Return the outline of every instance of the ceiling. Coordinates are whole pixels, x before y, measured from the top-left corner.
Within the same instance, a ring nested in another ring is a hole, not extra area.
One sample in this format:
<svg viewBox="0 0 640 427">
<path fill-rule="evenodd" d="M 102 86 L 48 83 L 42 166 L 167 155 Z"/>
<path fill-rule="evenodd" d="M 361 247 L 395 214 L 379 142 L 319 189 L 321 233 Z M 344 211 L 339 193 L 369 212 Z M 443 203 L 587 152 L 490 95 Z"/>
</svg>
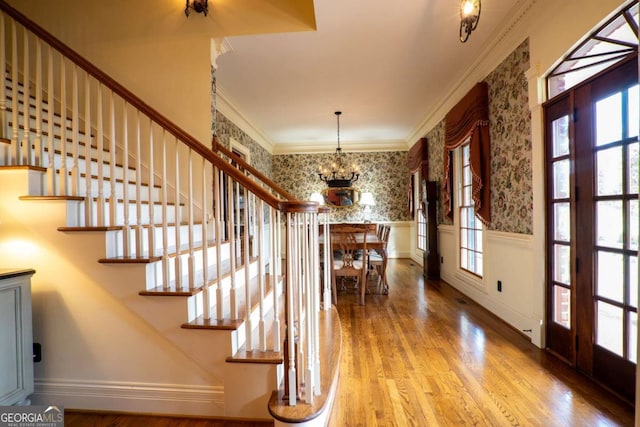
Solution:
<svg viewBox="0 0 640 427">
<path fill-rule="evenodd" d="M 517 6 L 519 0 L 483 0 L 479 26 L 466 43 L 459 42 L 459 0 L 404 0 L 392 3 L 379 0 L 314 0 L 317 31 L 227 37 L 231 49 L 217 59 L 217 84 L 222 113 L 230 111 L 252 125 L 254 135 L 273 148 L 274 153 L 301 152 L 327 152 L 335 150 L 337 139 L 335 111 L 340 110 L 340 140 L 343 148 L 376 151 L 409 147 L 426 118 L 438 108 L 438 103 L 452 91 L 485 50 L 485 46 L 497 35 Z"/>
</svg>

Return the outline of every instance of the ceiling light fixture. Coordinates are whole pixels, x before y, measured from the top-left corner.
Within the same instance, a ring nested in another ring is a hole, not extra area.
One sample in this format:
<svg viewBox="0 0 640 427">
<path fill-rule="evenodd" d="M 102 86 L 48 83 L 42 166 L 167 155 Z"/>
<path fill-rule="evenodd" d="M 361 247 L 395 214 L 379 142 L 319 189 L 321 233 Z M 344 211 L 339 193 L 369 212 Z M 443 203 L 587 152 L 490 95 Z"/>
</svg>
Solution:
<svg viewBox="0 0 640 427">
<path fill-rule="evenodd" d="M 186 0 L 185 15 L 188 17 L 190 13 L 190 9 L 194 10 L 198 13 L 202 13 L 206 16 L 208 12 L 208 0 Z"/>
<path fill-rule="evenodd" d="M 459 33 L 460 39 L 463 43 L 467 41 L 472 31 L 476 29 L 480 18 L 481 8 L 481 0 L 461 0 L 460 11 L 460 29 Z"/>
<path fill-rule="evenodd" d="M 347 161 L 346 156 L 342 151 L 340 144 L 340 115 L 343 114 L 339 111 L 335 112 L 337 120 L 337 146 L 333 162 L 329 166 L 323 167 L 321 166 L 318 174 L 321 180 L 325 182 L 330 187 L 351 187 L 353 182 L 357 181 L 359 177 L 359 171 L 354 163 L 350 167 L 346 165 Z"/>
</svg>

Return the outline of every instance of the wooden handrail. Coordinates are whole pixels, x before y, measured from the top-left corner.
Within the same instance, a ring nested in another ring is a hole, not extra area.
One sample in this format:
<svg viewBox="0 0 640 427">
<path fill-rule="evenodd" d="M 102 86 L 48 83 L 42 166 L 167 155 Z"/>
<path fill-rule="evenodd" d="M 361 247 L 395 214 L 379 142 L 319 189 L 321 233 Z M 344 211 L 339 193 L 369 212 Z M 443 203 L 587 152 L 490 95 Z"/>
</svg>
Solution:
<svg viewBox="0 0 640 427">
<path fill-rule="evenodd" d="M 221 152 L 240 165 L 241 168 L 245 169 L 255 176 L 261 181 L 266 184 L 285 199 L 290 200 L 295 200 L 295 197 L 288 192 L 259 171 L 234 152 L 230 150 L 220 143 L 217 135 L 214 135 L 212 139 L 212 150 Z"/>
<path fill-rule="evenodd" d="M 174 123 L 123 86 L 43 28 L 4 1 L 0 0 L 0 8 L 18 22 L 95 78 L 108 88 L 121 97 L 128 103 L 143 113 L 190 148 L 199 154 L 249 190 L 261 198 L 272 207 L 278 209 L 278 203 L 282 201 L 266 190 L 230 164 Z M 262 174 L 253 174 L 277 193 L 288 199 L 295 199 L 287 193 L 283 194 L 280 187 L 275 188 L 272 181 L 265 181 Z"/>
</svg>

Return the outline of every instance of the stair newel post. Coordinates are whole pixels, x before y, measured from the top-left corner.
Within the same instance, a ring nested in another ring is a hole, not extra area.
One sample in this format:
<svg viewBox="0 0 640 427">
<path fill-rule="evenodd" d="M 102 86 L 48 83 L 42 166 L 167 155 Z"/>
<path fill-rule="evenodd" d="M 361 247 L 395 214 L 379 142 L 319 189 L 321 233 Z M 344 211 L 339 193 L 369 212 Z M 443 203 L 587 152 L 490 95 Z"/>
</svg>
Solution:
<svg viewBox="0 0 640 427">
<path fill-rule="evenodd" d="M 213 193 L 215 198 L 214 201 L 214 219 L 216 251 L 215 250 L 216 258 L 216 315 L 217 319 L 223 319 L 223 306 L 222 308 L 223 295 L 221 281 L 221 271 L 222 253 L 221 255 L 223 237 L 222 222 L 223 215 L 222 210 L 222 199 L 224 196 L 224 192 L 222 186 L 221 187 L 222 174 L 218 167 L 214 167 L 213 171 L 214 183 Z"/>
<path fill-rule="evenodd" d="M 85 85 L 84 96 L 85 107 L 84 111 L 85 133 L 85 157 L 84 162 L 85 184 L 85 188 L 84 213 L 85 215 L 84 226 L 91 226 L 93 221 L 92 179 L 92 173 L 91 168 L 92 154 L 91 152 L 92 148 L 91 125 L 92 121 L 91 116 L 91 93 L 90 78 L 89 74 L 85 73 L 84 78 Z"/>
<path fill-rule="evenodd" d="M 37 38 L 35 40 L 36 47 L 35 62 L 35 126 L 34 149 L 34 164 L 43 168 L 44 164 L 43 158 L 44 152 L 42 144 L 42 108 L 43 110 L 42 99 L 43 88 L 42 81 L 42 43 L 41 39 Z M 3 60 L 0 64 L 6 64 Z"/>
<path fill-rule="evenodd" d="M 237 263 L 236 248 L 237 242 L 235 230 L 235 222 L 236 197 L 234 197 L 234 181 L 229 177 L 223 175 L 226 182 L 226 190 L 227 194 L 223 196 L 227 201 L 227 222 L 226 227 L 229 246 L 230 268 L 231 273 L 230 278 L 231 283 L 230 288 L 230 315 L 231 319 L 239 319 L 239 314 L 237 300 L 237 285 L 236 274 Z M 222 308 L 224 299 L 222 282 L 218 280 L 218 288 L 219 290 L 217 304 Z"/>
<path fill-rule="evenodd" d="M 109 226 L 115 226 L 117 222 L 117 205 L 116 182 L 117 177 L 116 170 L 116 163 L 117 159 L 116 154 L 116 128 L 115 105 L 114 94 L 111 89 L 109 92 L 109 121 L 110 125 L 109 138 L 109 180 L 110 184 L 109 207 Z"/>
<path fill-rule="evenodd" d="M 79 180 L 80 180 L 78 167 L 79 133 L 79 119 L 78 88 L 79 90 L 77 65 L 73 65 L 72 72 L 72 139 L 72 154 L 71 177 L 71 195 L 75 196 L 79 195 Z"/>
<path fill-rule="evenodd" d="M 331 274 L 331 250 L 329 220 L 329 208 L 325 206 L 319 206 L 319 216 L 322 220 L 322 233 L 323 245 L 322 260 L 324 267 L 322 271 L 323 273 L 323 297 L 322 306 L 325 311 L 330 310 L 332 301 L 331 288 L 332 275 Z"/>
<path fill-rule="evenodd" d="M 59 173 L 60 187 L 59 187 L 61 195 L 69 195 L 68 182 L 68 174 L 67 157 L 68 153 L 67 138 L 67 128 L 66 124 L 67 120 L 67 108 L 66 65 L 66 59 L 61 54 L 60 59 L 60 110 L 60 166 Z M 50 108 L 54 108 L 51 105 Z"/>
<path fill-rule="evenodd" d="M 122 231 L 123 237 L 123 256 L 128 258 L 131 254 L 130 231 L 131 233 L 129 207 L 129 194 L 128 190 L 129 182 L 128 176 L 129 172 L 129 160 L 128 115 L 128 106 L 126 101 L 123 101 L 122 110 L 122 164 L 122 171 L 123 177 L 122 182 L 123 196 L 123 227 Z M 111 182 L 116 181 L 113 178 Z"/>
<path fill-rule="evenodd" d="M 140 111 L 136 109 L 135 132 L 135 210 L 136 214 L 135 229 L 135 251 L 136 257 L 140 257 L 144 256 L 144 244 L 142 212 L 142 162 L 141 133 Z M 153 206 L 151 200 L 149 199 L 150 206 Z M 150 250 L 148 256 L 152 256 Z M 151 224 L 150 226 L 149 233 L 151 233 Z"/>
<path fill-rule="evenodd" d="M 174 222 L 176 254 L 174 261 L 174 276 L 176 289 L 184 289 L 185 285 L 183 282 L 183 272 L 181 252 L 181 221 L 180 196 L 180 164 L 179 143 L 178 139 L 174 139 L 175 143 L 175 153 L 174 166 L 175 170 L 174 193 Z"/>
<path fill-rule="evenodd" d="M 31 138 L 30 135 L 30 108 L 31 104 L 30 89 L 30 64 L 29 41 L 29 34 L 27 28 L 23 26 L 23 69 L 22 73 L 23 77 L 23 121 L 22 140 L 21 145 L 26 152 L 22 154 L 26 157 L 21 160 L 20 164 L 33 165 Z"/>
<path fill-rule="evenodd" d="M 152 257 L 156 255 L 156 245 L 155 232 L 156 228 L 155 223 L 155 211 L 154 207 L 156 202 L 155 191 L 155 163 L 154 158 L 155 148 L 155 144 L 153 128 L 153 122 L 149 119 L 149 139 L 148 144 L 149 148 L 148 153 L 148 207 L 149 205 L 148 213 L 149 217 L 148 238 L 148 256 Z M 142 218 L 142 206 L 140 202 L 140 208 L 139 217 Z"/>
<path fill-rule="evenodd" d="M 162 135 L 162 146 L 161 150 L 162 160 L 161 170 L 162 182 L 161 200 L 162 222 L 162 272 L 163 288 L 167 291 L 170 287 L 170 267 L 168 257 L 168 233 L 167 200 L 168 194 L 167 171 L 167 153 L 166 132 L 163 128 Z M 154 209 L 151 205 L 148 209 Z"/>
<path fill-rule="evenodd" d="M 47 129 L 48 133 L 47 141 L 48 151 L 47 180 L 47 193 L 50 195 L 57 195 L 57 183 L 55 173 L 55 139 L 53 133 L 53 117 L 54 91 L 53 53 L 52 49 L 49 45 L 47 51 L 47 102 L 48 108 L 47 117 L 48 125 Z"/>
<path fill-rule="evenodd" d="M 280 292 L 278 288 L 280 281 L 279 266 L 281 262 L 280 251 L 280 217 L 279 213 L 276 209 L 270 208 L 270 235 L 271 253 L 269 258 L 271 279 L 273 284 L 273 316 L 274 320 L 273 329 L 274 334 L 273 345 L 274 352 L 281 352 L 280 319 L 280 303 L 279 298 Z"/>
<path fill-rule="evenodd" d="M 187 193 L 188 195 L 186 203 L 187 207 L 188 237 L 188 266 L 189 288 L 194 290 L 196 282 L 195 274 L 196 274 L 194 250 L 194 208 L 193 185 L 193 150 L 189 149 L 188 153 L 187 188 Z M 203 241 L 203 253 L 205 249 Z"/>
<path fill-rule="evenodd" d="M 265 321 L 265 303 L 264 299 L 265 293 L 265 277 L 264 260 L 262 244 L 264 237 L 264 221 L 263 217 L 264 211 L 264 203 L 260 198 L 257 204 L 257 208 L 255 214 L 255 220 L 257 224 L 257 238 L 255 245 L 258 249 L 257 258 L 258 256 L 258 276 L 260 288 L 259 311 L 260 320 L 259 321 L 259 346 L 261 351 L 267 351 L 267 341 Z M 273 291 L 275 294 L 275 289 Z"/>
<path fill-rule="evenodd" d="M 105 225 L 105 207 L 104 184 L 104 122 L 103 99 L 103 86 L 98 82 L 97 87 L 96 113 L 97 125 L 96 133 L 97 135 L 97 146 L 96 150 L 97 156 L 96 168 L 97 174 L 97 187 L 98 193 L 96 202 L 97 224 L 100 227 Z"/>
<path fill-rule="evenodd" d="M 202 210 L 202 225 L 201 238 L 202 242 L 203 292 L 203 317 L 207 320 L 211 319 L 212 314 L 211 305 L 211 290 L 209 284 L 208 241 L 209 218 L 208 213 L 208 191 L 209 185 L 207 171 L 209 165 L 205 158 L 201 156 L 202 179 L 201 184 L 202 192 L 201 196 Z"/>
<path fill-rule="evenodd" d="M 18 89 L 18 80 L 19 76 L 18 63 L 18 57 L 17 34 L 16 22 L 12 20 L 11 25 L 12 63 L 11 61 L 12 113 L 12 129 L 11 148 L 12 146 L 11 164 L 16 165 L 21 165 L 21 152 L 22 152 L 19 141 L 19 126 L 18 122 L 19 112 Z"/>
</svg>

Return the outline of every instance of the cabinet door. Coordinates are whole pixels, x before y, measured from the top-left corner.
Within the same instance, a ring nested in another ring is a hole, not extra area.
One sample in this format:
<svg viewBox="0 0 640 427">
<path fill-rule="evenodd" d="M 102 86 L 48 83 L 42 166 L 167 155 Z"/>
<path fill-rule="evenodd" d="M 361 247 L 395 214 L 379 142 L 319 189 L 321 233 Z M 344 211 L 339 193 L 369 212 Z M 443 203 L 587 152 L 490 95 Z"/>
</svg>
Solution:
<svg viewBox="0 0 640 427">
<path fill-rule="evenodd" d="M 0 373 L 0 406 L 12 405 L 26 399 L 33 391 L 32 333 L 30 286 L 29 279 L 23 276 L 0 280 Z"/>
</svg>

